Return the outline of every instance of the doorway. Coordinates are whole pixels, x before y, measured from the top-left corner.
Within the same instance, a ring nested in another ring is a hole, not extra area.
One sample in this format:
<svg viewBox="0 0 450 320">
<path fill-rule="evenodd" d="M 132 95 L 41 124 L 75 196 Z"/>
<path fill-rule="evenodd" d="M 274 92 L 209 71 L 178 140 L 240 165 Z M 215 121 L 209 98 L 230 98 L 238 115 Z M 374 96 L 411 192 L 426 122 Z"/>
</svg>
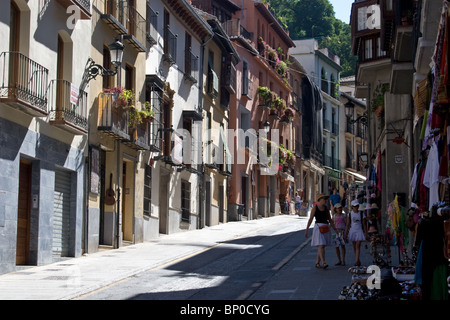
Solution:
<svg viewBox="0 0 450 320">
<path fill-rule="evenodd" d="M 168 228 L 169 203 L 169 187 L 170 175 L 168 170 L 167 172 L 163 169 L 161 169 L 160 178 L 159 205 L 160 203 L 159 212 L 159 232 L 162 234 L 168 234 L 169 229 Z"/>
<path fill-rule="evenodd" d="M 243 210 L 242 212 L 243 216 L 247 216 L 248 204 L 248 176 L 242 176 L 241 181 L 241 203 L 243 206 Z"/>
<path fill-rule="evenodd" d="M 134 242 L 134 170 L 134 162 L 124 158 L 123 164 L 122 177 L 122 197 L 121 201 L 122 217 L 122 239 L 129 244 Z"/>
<path fill-rule="evenodd" d="M 206 181 L 205 192 L 205 202 L 206 210 L 205 208 L 206 221 L 205 221 L 207 226 L 211 226 L 212 223 L 211 218 L 211 183 L 210 181 Z"/>
<path fill-rule="evenodd" d="M 29 263 L 30 235 L 30 223 L 31 201 L 31 187 L 32 169 L 32 165 L 30 161 L 20 160 L 19 179 L 19 188 L 18 205 L 17 228 L 16 257 L 16 265 L 26 265 Z"/>
</svg>

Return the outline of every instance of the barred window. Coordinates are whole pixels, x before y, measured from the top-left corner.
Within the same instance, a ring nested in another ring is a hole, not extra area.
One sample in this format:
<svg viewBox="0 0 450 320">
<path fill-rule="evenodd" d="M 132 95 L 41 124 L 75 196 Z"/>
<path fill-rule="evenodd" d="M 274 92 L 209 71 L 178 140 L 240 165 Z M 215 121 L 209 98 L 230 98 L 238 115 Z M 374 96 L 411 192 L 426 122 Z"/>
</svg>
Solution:
<svg viewBox="0 0 450 320">
<path fill-rule="evenodd" d="M 152 189 L 151 191 L 152 185 L 152 170 L 151 166 L 145 164 L 144 188 L 143 205 L 143 212 L 144 216 L 150 216 L 151 214 L 151 201 Z"/>
<path fill-rule="evenodd" d="M 187 181 L 182 181 L 181 184 L 181 200 L 182 216 L 182 220 L 185 221 L 189 221 L 190 219 L 190 209 L 191 189 L 191 184 Z"/>
</svg>

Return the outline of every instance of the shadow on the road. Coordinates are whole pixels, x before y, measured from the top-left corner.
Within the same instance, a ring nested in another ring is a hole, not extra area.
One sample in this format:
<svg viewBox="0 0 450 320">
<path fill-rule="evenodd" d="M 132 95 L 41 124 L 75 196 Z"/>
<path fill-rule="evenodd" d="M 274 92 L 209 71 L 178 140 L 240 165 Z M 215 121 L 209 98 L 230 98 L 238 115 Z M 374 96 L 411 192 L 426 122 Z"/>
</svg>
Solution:
<svg viewBox="0 0 450 320">
<path fill-rule="evenodd" d="M 146 293 L 141 293 L 129 298 L 133 300 L 158 300 L 162 299 L 183 300 L 225 300 L 248 299 L 256 290 L 269 281 L 275 274 L 284 269 L 274 270 L 275 266 L 288 257 L 305 241 L 304 228 L 296 231 L 285 233 L 281 230 L 274 235 L 253 235 L 219 243 L 214 247 L 198 254 L 163 268 L 168 271 L 164 275 L 167 279 L 167 286 L 163 285 L 159 288 L 154 288 Z M 311 247 L 309 243 L 300 251 L 290 258 L 307 260 L 308 267 L 314 264 L 308 260 L 315 259 L 314 253 L 316 249 Z M 348 277 L 347 268 L 341 267 L 330 272 L 326 271 L 330 277 L 338 277 L 340 273 Z M 284 285 L 300 287 L 300 277 L 294 275 Z M 303 277 L 309 278 L 308 273 L 316 273 L 320 271 L 302 267 Z M 336 298 L 340 290 L 339 285 L 332 297 Z M 302 251 L 306 251 L 303 258 L 299 257 Z M 330 262 L 336 260 L 335 256 L 330 258 Z M 323 278 L 324 273 L 316 275 Z M 281 294 L 279 299 L 286 299 Z"/>
</svg>

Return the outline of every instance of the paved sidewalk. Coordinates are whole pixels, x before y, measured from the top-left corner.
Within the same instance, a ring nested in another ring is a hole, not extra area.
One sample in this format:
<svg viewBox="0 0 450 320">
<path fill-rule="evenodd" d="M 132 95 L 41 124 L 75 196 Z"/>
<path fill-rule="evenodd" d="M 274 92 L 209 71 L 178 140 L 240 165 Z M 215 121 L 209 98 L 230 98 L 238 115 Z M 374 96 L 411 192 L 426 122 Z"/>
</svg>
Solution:
<svg viewBox="0 0 450 320">
<path fill-rule="evenodd" d="M 210 249 L 222 242 L 246 236 L 264 228 L 285 222 L 294 216 L 281 215 L 273 217 L 248 221 L 232 222 L 202 229 L 177 233 L 172 235 L 163 235 L 154 241 L 103 251 L 42 266 L 32 267 L 6 274 L 0 275 L 0 300 L 68 300 L 112 284 L 144 271 L 162 267 L 166 265 Z"/>
</svg>

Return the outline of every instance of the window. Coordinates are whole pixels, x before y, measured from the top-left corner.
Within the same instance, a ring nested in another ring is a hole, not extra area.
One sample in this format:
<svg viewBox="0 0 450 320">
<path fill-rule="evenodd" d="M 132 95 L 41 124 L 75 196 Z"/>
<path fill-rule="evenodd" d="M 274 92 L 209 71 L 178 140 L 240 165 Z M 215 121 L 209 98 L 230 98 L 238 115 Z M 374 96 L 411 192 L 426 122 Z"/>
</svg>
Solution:
<svg viewBox="0 0 450 320">
<path fill-rule="evenodd" d="M 321 73 L 321 88 L 324 92 L 328 93 L 328 84 L 326 72 L 324 69 L 325 68 L 322 68 Z"/>
<path fill-rule="evenodd" d="M 110 70 L 112 69 L 111 62 L 111 57 L 109 49 L 107 46 L 104 46 L 103 51 L 103 65 L 105 69 Z M 107 89 L 111 89 L 113 86 L 113 82 L 115 77 L 106 75 L 102 77 L 103 81 L 103 88 Z"/>
<path fill-rule="evenodd" d="M 250 139 L 249 134 L 251 133 L 246 131 L 251 128 L 250 127 L 250 111 L 245 108 L 246 107 L 241 106 L 241 110 L 240 115 L 241 123 L 240 123 L 242 131 L 243 131 L 245 135 L 244 136 L 242 140 L 241 138 L 240 146 L 243 147 L 250 147 Z"/>
<path fill-rule="evenodd" d="M 163 85 L 162 80 L 158 80 L 154 77 L 148 76 L 146 82 L 146 92 L 145 101 L 150 103 L 151 109 L 154 113 L 154 119 L 150 126 L 150 145 L 151 151 L 156 152 L 162 151 L 162 130 L 163 122 L 162 97 L 162 87 Z"/>
<path fill-rule="evenodd" d="M 163 60 L 167 62 L 171 65 L 175 64 L 176 63 L 177 41 L 177 35 L 176 35 L 171 31 L 170 26 L 170 14 L 166 11 L 164 11 L 164 51 Z"/>
<path fill-rule="evenodd" d="M 144 187 L 143 208 L 143 212 L 144 216 L 150 216 L 151 214 L 151 207 L 152 183 L 152 170 L 151 166 L 147 165 L 145 165 L 144 183 Z"/>
<path fill-rule="evenodd" d="M 247 97 L 251 98 L 252 92 L 252 86 L 249 73 L 249 69 L 248 62 L 246 61 L 243 62 L 242 81 L 242 95 L 246 95 Z"/>
<path fill-rule="evenodd" d="M 156 44 L 158 35 L 157 30 L 158 17 L 158 13 L 153 10 L 150 6 L 150 2 L 147 2 L 146 21 L 146 37 L 149 44 L 152 45 Z"/>
<path fill-rule="evenodd" d="M 368 60 L 373 58 L 373 48 L 372 39 L 368 39 L 366 40 L 365 41 L 365 59 Z"/>
<path fill-rule="evenodd" d="M 190 209 L 191 189 L 191 184 L 187 181 L 182 180 L 181 183 L 181 200 L 182 220 L 185 221 L 190 221 Z"/>
<path fill-rule="evenodd" d="M 331 74 L 330 81 L 330 94 L 332 97 L 336 97 L 337 92 L 336 91 L 336 86 L 334 74 Z"/>
<path fill-rule="evenodd" d="M 183 128 L 185 131 L 184 133 L 189 135 L 185 137 L 183 137 L 183 164 L 187 167 L 191 167 L 193 161 L 192 156 L 192 136 L 193 138 L 192 131 L 192 120 L 189 118 L 183 118 Z"/>
<path fill-rule="evenodd" d="M 207 89 L 207 93 L 213 97 L 215 98 L 218 96 L 219 88 L 219 80 L 214 67 L 214 53 L 211 51 L 209 51 L 208 60 L 208 68 Z"/>
<path fill-rule="evenodd" d="M 388 11 L 392 11 L 393 9 L 393 0 L 386 0 L 386 10 Z"/>
<path fill-rule="evenodd" d="M 386 51 L 383 51 L 381 48 L 381 39 L 379 36 L 377 39 L 377 57 L 382 57 L 386 56 Z"/>
</svg>

